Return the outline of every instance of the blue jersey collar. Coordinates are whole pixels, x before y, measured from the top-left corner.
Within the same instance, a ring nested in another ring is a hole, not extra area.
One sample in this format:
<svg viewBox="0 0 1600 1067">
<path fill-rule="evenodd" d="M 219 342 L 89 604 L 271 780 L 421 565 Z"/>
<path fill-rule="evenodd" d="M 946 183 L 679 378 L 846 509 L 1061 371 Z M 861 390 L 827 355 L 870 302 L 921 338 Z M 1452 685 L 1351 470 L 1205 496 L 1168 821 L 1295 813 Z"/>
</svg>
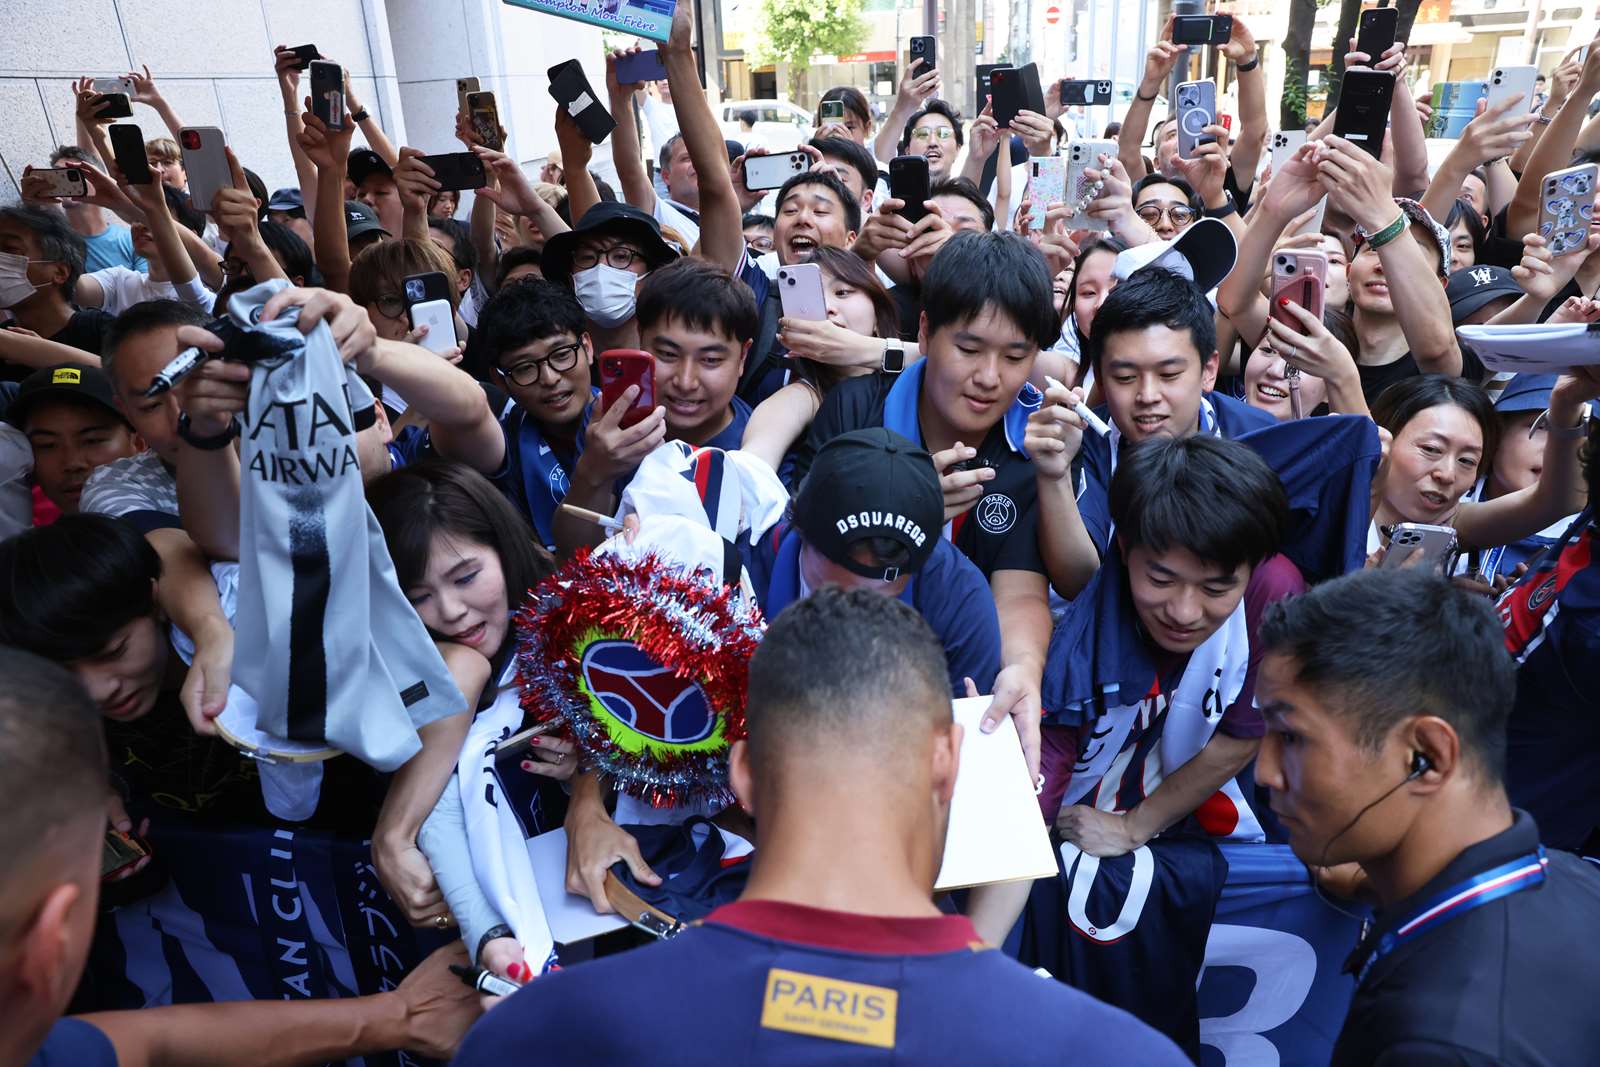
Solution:
<svg viewBox="0 0 1600 1067">
<path fill-rule="evenodd" d="M 885 399 L 883 422 L 885 427 L 919 444 L 924 443 L 917 412 L 927 358 L 913 364 L 898 376 Z M 1002 419 L 1008 447 L 1023 458 L 1028 458 L 1024 445 L 1027 420 L 1032 413 L 1038 410 L 1042 402 L 1042 393 L 1030 383 L 1025 383 L 1017 396 L 1008 407 Z"/>
</svg>

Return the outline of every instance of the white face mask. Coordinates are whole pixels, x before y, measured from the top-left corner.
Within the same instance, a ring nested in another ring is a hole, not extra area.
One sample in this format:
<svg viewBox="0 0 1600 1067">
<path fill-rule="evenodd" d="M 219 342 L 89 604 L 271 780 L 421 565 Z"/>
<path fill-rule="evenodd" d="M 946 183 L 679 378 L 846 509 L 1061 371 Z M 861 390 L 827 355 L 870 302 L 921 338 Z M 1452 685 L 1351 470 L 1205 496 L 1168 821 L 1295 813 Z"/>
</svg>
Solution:
<svg viewBox="0 0 1600 1067">
<path fill-rule="evenodd" d="M 629 271 L 616 268 L 602 262 L 591 268 L 574 272 L 573 279 L 576 297 L 588 317 L 599 327 L 608 328 L 619 326 L 634 315 L 636 304 L 636 286 L 641 277 Z"/>
<path fill-rule="evenodd" d="M 30 298 L 36 290 L 43 287 L 34 285 L 27 277 L 27 266 L 33 262 L 48 262 L 29 260 L 25 255 L 6 253 L 0 253 L 0 308 L 11 308 Z"/>
</svg>

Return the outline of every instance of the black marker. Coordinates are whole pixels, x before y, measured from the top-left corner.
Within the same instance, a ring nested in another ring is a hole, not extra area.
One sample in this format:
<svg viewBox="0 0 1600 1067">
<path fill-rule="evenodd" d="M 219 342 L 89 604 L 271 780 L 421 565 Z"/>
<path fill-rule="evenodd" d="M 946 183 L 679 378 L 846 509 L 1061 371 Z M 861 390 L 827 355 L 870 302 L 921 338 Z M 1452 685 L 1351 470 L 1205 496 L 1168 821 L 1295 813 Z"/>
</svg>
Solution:
<svg viewBox="0 0 1600 1067">
<path fill-rule="evenodd" d="M 207 359 L 213 358 L 213 354 L 192 346 L 183 350 L 159 371 L 143 394 L 147 398 L 156 396 L 169 391 Z"/>
<path fill-rule="evenodd" d="M 448 968 L 461 979 L 463 983 L 482 993 L 493 996 L 507 996 L 519 991 L 520 986 L 480 966 L 466 967 L 453 964 Z"/>
</svg>

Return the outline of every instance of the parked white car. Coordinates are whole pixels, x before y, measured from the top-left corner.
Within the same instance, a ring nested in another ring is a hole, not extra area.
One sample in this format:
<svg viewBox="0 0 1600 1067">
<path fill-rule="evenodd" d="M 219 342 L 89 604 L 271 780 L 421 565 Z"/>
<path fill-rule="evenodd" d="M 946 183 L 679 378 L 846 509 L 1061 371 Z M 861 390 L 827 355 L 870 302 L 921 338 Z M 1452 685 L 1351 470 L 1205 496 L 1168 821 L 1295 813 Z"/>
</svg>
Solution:
<svg viewBox="0 0 1600 1067">
<path fill-rule="evenodd" d="M 789 102 L 768 99 L 723 102 L 720 112 L 720 125 L 726 138 L 744 143 L 759 145 L 771 151 L 790 151 L 809 140 L 814 129 L 813 114 Z M 753 137 L 743 132 L 738 119 L 740 113 L 749 110 L 756 111 L 756 120 Z"/>
</svg>

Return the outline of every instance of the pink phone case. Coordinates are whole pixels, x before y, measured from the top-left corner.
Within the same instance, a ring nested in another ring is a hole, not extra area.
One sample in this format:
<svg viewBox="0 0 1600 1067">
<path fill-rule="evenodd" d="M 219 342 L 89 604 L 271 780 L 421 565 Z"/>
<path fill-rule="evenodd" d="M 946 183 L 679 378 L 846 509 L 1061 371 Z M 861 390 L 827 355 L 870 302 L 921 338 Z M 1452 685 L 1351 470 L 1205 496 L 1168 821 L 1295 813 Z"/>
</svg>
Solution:
<svg viewBox="0 0 1600 1067">
<path fill-rule="evenodd" d="M 1280 303 L 1285 298 L 1300 306 L 1320 320 L 1323 314 L 1326 277 L 1328 262 L 1325 254 L 1311 251 L 1282 251 L 1274 253 L 1270 316 L 1297 332 L 1304 333 L 1300 321 Z"/>
</svg>

